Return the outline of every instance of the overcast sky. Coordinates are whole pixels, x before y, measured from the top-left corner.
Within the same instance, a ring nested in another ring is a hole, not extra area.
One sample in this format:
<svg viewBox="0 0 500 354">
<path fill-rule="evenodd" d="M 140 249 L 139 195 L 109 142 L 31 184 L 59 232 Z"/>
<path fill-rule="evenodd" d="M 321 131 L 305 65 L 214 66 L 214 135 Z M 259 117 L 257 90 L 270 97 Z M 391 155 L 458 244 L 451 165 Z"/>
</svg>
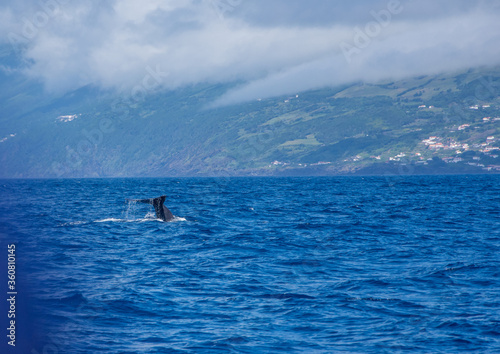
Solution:
<svg viewBox="0 0 500 354">
<path fill-rule="evenodd" d="M 220 103 L 230 103 L 285 94 L 361 80 L 369 82 L 415 75 L 454 71 L 469 67 L 500 64 L 500 0 L 361 0 L 357 1 L 317 0 L 80 0 L 76 4 L 67 0 L 4 0 L 0 6 L 0 39 L 17 50 L 25 74 L 42 80 L 49 91 L 63 92 L 90 84 L 127 91 L 137 87 L 152 70 L 157 72 L 157 82 L 170 89 L 203 82 L 214 83 L 240 81 L 244 84 L 221 97 Z"/>
</svg>

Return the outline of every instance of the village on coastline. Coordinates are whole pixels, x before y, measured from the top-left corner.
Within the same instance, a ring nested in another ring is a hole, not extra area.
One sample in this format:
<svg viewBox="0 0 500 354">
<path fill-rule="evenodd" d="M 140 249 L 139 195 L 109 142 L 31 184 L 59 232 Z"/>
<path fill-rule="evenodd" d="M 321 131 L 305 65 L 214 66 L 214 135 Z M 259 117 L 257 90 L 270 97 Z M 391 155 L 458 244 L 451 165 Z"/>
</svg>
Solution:
<svg viewBox="0 0 500 354">
<path fill-rule="evenodd" d="M 288 169 L 325 168 L 353 172 L 368 165 L 376 163 L 385 163 L 399 165 L 405 165 L 412 164 L 416 166 L 427 166 L 437 159 L 442 161 L 446 164 L 464 164 L 485 172 L 500 172 L 500 138 L 496 133 L 500 127 L 500 117 L 483 117 L 481 120 L 447 127 L 445 131 L 422 140 L 410 151 L 399 152 L 395 154 L 388 151 L 375 155 L 367 153 L 361 153 L 355 156 L 343 159 L 344 166 L 340 166 L 336 163 L 328 161 L 320 161 L 309 164 L 298 164 L 279 161 L 272 162 L 267 169 Z M 489 109 L 491 105 L 473 105 L 468 108 L 473 111 L 481 110 L 485 111 Z M 418 110 L 436 110 L 435 106 L 420 105 Z M 414 131 L 421 131 L 421 128 Z"/>
</svg>

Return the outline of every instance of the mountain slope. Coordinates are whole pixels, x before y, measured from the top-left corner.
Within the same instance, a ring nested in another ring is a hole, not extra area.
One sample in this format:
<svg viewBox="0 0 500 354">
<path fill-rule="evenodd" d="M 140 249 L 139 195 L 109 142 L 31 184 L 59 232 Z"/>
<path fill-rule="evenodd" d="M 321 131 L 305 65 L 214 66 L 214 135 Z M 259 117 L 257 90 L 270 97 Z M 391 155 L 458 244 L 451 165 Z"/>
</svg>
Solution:
<svg viewBox="0 0 500 354">
<path fill-rule="evenodd" d="M 346 173 L 393 173 L 402 165 L 411 165 L 414 173 L 462 173 L 495 171 L 500 162 L 496 155 L 500 134 L 500 93 L 500 69 L 479 69 L 450 75 L 437 75 L 376 84 L 356 84 L 301 93 L 292 96 L 258 101 L 215 109 L 206 108 L 231 87 L 230 85 L 199 85 L 169 92 L 154 92 L 145 97 L 129 98 L 87 87 L 60 97 L 44 95 L 40 87 L 15 75 L 6 78 L 17 85 L 2 84 L 0 103 L 6 108 L 0 115 L 0 177 L 73 177 L 130 176 L 341 174 Z M 426 142 L 433 135 L 435 141 Z"/>
</svg>

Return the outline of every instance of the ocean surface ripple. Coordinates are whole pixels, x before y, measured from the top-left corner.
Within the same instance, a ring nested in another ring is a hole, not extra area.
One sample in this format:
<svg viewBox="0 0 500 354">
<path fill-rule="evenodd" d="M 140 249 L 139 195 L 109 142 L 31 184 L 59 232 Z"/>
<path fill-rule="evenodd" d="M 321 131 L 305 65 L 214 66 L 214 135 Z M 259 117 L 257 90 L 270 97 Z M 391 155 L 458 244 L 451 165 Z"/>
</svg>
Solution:
<svg viewBox="0 0 500 354">
<path fill-rule="evenodd" d="M 23 344 L 30 351 L 67 353 L 255 353 L 288 352 L 326 353 L 337 352 L 368 353 L 415 352 L 419 353 L 500 352 L 500 176 L 416 176 L 406 177 L 113 179 L 61 180 L 0 180 L 2 252 L 6 243 L 17 242 L 19 280 L 29 301 L 19 322 L 29 334 Z M 126 198 L 146 198 L 167 195 L 166 204 L 178 218 L 169 224 L 156 220 L 151 206 L 124 202 Z"/>
</svg>

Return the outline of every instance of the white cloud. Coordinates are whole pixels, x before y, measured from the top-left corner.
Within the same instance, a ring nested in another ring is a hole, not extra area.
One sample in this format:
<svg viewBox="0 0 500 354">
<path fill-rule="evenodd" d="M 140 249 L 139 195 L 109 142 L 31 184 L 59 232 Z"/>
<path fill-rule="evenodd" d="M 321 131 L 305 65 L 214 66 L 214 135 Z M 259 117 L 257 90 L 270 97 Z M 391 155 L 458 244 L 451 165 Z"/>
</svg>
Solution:
<svg viewBox="0 0 500 354">
<path fill-rule="evenodd" d="M 373 82 L 385 79 L 396 79 L 418 75 L 451 72 L 470 67 L 500 65 L 500 25 L 497 15 L 478 12 L 457 17 L 446 18 L 428 22 L 402 22 L 392 24 L 385 35 L 371 39 L 366 48 L 359 49 L 353 46 L 354 50 L 348 60 L 342 51 L 318 59 L 248 83 L 228 93 L 219 99 L 214 106 L 236 103 L 241 101 L 272 97 L 276 95 L 291 94 L 306 90 L 358 81 Z M 336 44 L 339 48 L 344 42 L 337 40 Z"/>
<path fill-rule="evenodd" d="M 208 0 L 149 0 L 145 1 L 125 0 L 104 3 L 96 0 L 83 0 L 75 4 L 65 1 L 51 12 L 41 5 L 50 2 L 57 5 L 56 0 L 23 0 L 0 9 L 0 34 L 13 33 L 26 39 L 26 28 L 33 27 L 22 55 L 31 62 L 25 73 L 44 82 L 49 91 L 65 91 L 92 84 L 108 88 L 129 88 L 138 84 L 147 73 L 146 68 L 158 66 L 170 75 L 164 84 L 167 89 L 202 82 L 227 82 L 242 80 L 248 83 L 226 95 L 218 102 L 226 104 L 250 99 L 297 92 L 313 88 L 359 80 L 374 80 L 459 69 L 470 66 L 500 64 L 500 25 L 497 19 L 499 9 L 490 1 L 444 1 L 402 2 L 403 12 L 392 15 L 390 23 L 381 27 L 362 49 L 355 46 L 354 36 L 370 22 L 374 21 L 370 11 L 386 11 L 389 1 L 361 1 L 353 6 L 344 2 L 317 0 L 306 3 L 294 0 L 269 2 L 219 0 L 228 5 L 222 19 Z M 341 48 L 342 43 L 353 45 L 354 51 L 346 58 Z M 39 16 L 44 10 L 47 14 L 47 22 Z M 329 21 L 328 9 L 333 12 Z"/>
</svg>

